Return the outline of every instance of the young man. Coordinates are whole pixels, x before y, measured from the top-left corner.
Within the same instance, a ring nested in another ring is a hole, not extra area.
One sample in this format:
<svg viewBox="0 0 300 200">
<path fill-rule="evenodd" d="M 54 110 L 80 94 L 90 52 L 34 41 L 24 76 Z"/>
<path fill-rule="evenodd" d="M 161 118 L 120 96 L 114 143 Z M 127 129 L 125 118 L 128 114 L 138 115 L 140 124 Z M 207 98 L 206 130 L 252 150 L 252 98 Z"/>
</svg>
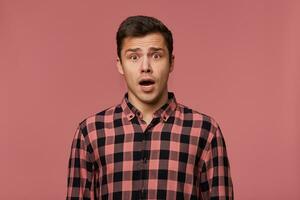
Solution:
<svg viewBox="0 0 300 200">
<path fill-rule="evenodd" d="M 173 43 L 172 34 L 164 24 L 155 18 L 144 16 L 132 16 L 122 22 L 117 33 L 117 67 L 120 74 L 124 76 L 128 90 L 120 104 L 107 109 L 87 118 L 80 123 L 76 131 L 72 146 L 69 165 L 67 199 L 153 199 L 201 199 L 206 200 L 210 199 L 221 200 L 233 199 L 233 189 L 225 143 L 220 129 L 216 121 L 212 118 L 189 108 L 177 102 L 174 93 L 168 91 L 168 78 L 174 67 Z"/>
</svg>

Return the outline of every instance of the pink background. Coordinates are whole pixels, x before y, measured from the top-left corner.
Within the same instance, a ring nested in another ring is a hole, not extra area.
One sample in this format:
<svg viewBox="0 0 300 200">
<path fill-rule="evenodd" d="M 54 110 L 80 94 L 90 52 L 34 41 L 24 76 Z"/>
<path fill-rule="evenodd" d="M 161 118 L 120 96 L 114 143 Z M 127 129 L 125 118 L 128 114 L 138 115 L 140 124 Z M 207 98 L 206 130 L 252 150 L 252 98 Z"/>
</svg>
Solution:
<svg viewBox="0 0 300 200">
<path fill-rule="evenodd" d="M 110 1 L 106 2 L 98 0 L 85 1 L 79 0 L 66 1 L 14 0 L 0 0 L 0 121 L 1 125 L 0 154 L 1 158 L 0 183 L 0 199 L 41 199 L 45 200 L 64 199 L 66 194 L 67 166 L 71 142 L 78 123 L 86 117 L 121 101 L 126 88 L 122 78 L 118 73 L 115 65 L 116 59 L 115 33 L 120 22 L 129 15 L 142 14 L 154 16 L 166 23 L 173 32 L 175 40 L 175 69 L 170 78 L 170 90 L 175 92 L 178 101 L 197 110 L 213 116 L 220 124 L 226 140 L 232 171 L 236 199 L 246 200 L 261 199 L 286 199 L 293 200 L 300 199 L 300 149 L 299 144 L 300 82 L 300 1 L 274 0 L 243 1 L 239 0 L 181 1 Z"/>
</svg>

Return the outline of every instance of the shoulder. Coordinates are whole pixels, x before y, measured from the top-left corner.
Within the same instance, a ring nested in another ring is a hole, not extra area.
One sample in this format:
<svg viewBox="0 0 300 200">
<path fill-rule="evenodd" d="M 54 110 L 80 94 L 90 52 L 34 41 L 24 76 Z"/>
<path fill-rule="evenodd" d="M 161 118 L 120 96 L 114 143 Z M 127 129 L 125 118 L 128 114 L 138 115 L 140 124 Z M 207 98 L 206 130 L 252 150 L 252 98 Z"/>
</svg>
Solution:
<svg viewBox="0 0 300 200">
<path fill-rule="evenodd" d="M 85 136 L 90 132 L 94 131 L 95 130 L 99 130 L 104 128 L 105 123 L 109 123 L 109 122 L 113 121 L 114 115 L 122 112 L 122 109 L 119 103 L 118 105 L 112 106 L 102 110 L 94 114 L 88 116 L 79 122 L 79 127 L 81 130 L 83 135 Z"/>
<path fill-rule="evenodd" d="M 208 147 L 209 147 L 211 143 L 213 146 L 217 146 L 214 141 L 219 141 L 217 142 L 221 144 L 225 143 L 222 134 L 219 124 L 215 119 L 215 118 L 207 114 L 203 113 L 184 105 L 180 104 L 178 104 L 177 108 L 180 113 L 182 121 L 181 123 L 183 128 L 189 127 L 196 133 L 194 134 L 199 136 L 199 140 L 198 145 L 202 148 L 200 149 L 204 149 Z"/>
<path fill-rule="evenodd" d="M 219 125 L 215 118 L 205 113 L 201 112 L 183 104 L 179 103 L 177 103 L 177 109 L 176 109 L 180 114 L 183 121 L 187 120 L 192 121 L 194 126 L 199 126 L 199 128 L 204 129 L 210 132 L 212 132 L 216 131 L 217 128 L 218 130 Z"/>
</svg>

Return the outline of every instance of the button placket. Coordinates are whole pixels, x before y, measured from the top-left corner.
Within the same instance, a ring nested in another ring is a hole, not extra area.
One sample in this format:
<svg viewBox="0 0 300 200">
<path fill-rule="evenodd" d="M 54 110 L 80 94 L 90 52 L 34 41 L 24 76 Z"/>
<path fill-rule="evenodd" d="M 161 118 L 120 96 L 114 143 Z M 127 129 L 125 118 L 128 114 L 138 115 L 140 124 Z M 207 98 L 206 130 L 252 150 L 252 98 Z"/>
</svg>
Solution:
<svg viewBox="0 0 300 200">
<path fill-rule="evenodd" d="M 146 141 L 146 135 L 145 135 L 147 132 L 147 127 L 146 129 L 143 133 L 142 139 L 142 143 L 143 143 L 141 151 L 142 151 L 141 154 L 142 152 L 141 161 L 141 175 L 142 179 L 141 190 L 141 197 L 142 199 L 146 197 L 144 197 L 145 184 L 145 180 L 144 175 L 145 177 L 144 171 L 145 167 L 144 163 L 146 158 L 146 144 L 147 146 Z"/>
<path fill-rule="evenodd" d="M 146 197 L 146 190 L 143 188 L 142 187 L 141 194 L 141 199 L 145 199 Z"/>
</svg>

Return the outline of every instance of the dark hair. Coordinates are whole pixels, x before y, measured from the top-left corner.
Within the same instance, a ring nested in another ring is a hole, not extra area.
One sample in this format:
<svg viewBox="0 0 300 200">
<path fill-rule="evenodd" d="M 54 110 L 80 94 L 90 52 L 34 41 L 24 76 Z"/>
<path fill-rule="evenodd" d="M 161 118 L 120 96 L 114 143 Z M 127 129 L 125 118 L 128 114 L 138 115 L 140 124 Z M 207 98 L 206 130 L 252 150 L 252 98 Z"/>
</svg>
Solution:
<svg viewBox="0 0 300 200">
<path fill-rule="evenodd" d="M 169 58 L 170 64 L 172 60 L 173 44 L 173 39 L 171 31 L 160 21 L 157 19 L 153 17 L 139 15 L 137 16 L 131 16 L 127 18 L 121 23 L 119 27 L 116 35 L 117 47 L 117 53 L 120 59 L 121 59 L 121 50 L 123 46 L 123 40 L 127 37 L 139 37 L 144 36 L 151 33 L 161 33 L 166 43 L 169 54 Z"/>
</svg>

